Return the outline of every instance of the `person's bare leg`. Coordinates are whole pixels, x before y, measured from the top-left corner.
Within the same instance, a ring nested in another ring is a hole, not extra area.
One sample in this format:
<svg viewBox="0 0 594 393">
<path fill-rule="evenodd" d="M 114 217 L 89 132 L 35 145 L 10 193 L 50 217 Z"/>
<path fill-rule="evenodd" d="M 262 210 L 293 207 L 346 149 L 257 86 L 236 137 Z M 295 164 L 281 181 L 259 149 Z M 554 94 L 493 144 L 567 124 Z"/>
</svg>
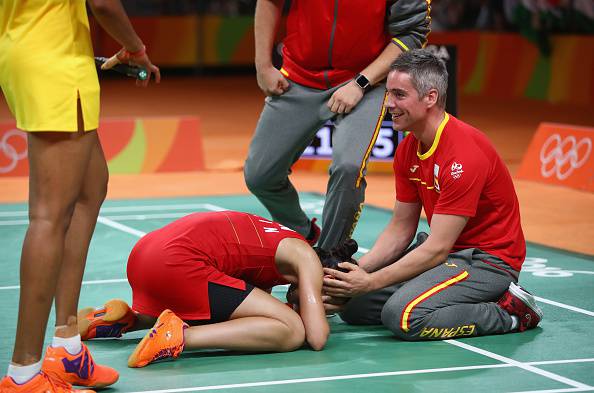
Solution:
<svg viewBox="0 0 594 393">
<path fill-rule="evenodd" d="M 96 131 L 87 132 L 87 137 L 94 140 L 90 154 L 90 158 L 81 191 L 75 205 L 74 211 L 70 225 L 66 235 L 63 259 L 56 290 L 56 325 L 55 336 L 65 338 L 72 337 L 78 334 L 77 321 L 77 311 L 82 279 L 84 272 L 89 245 L 96 225 L 99 210 L 107 192 L 108 172 L 106 161 Z"/>
<path fill-rule="evenodd" d="M 234 312 L 229 321 L 207 325 L 189 327 L 184 331 L 185 349 L 198 349 L 215 348 L 231 350 L 252 351 L 277 351 L 281 352 L 294 350 L 303 345 L 305 336 L 303 324 L 298 314 L 286 305 L 260 289 L 255 288 Z"/>
<path fill-rule="evenodd" d="M 82 183 L 93 141 L 82 133 L 39 132 L 28 134 L 29 161 L 30 168 L 29 193 L 29 218 L 30 222 L 23 245 L 20 269 L 20 293 L 18 321 L 12 363 L 18 365 L 25 365 L 34 363 L 40 360 L 49 313 L 54 297 L 64 251 L 65 237 Z"/>
</svg>

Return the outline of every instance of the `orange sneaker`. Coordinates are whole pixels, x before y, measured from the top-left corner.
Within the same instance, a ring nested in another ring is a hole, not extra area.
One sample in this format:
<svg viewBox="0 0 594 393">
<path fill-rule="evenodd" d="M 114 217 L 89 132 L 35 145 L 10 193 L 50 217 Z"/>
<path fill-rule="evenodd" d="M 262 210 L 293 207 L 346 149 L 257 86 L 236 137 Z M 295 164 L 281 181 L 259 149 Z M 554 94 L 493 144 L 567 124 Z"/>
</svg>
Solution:
<svg viewBox="0 0 594 393">
<path fill-rule="evenodd" d="M 39 374 L 24 384 L 18 384 L 11 378 L 7 376 L 0 381 L 0 393 L 96 393 L 92 390 L 79 390 L 73 389 L 71 385 L 57 378 L 55 378 L 41 371 Z"/>
<path fill-rule="evenodd" d="M 132 327 L 136 320 L 136 315 L 131 309 L 127 303 L 119 299 L 114 299 L 105 303 L 104 307 L 98 308 L 87 308 L 81 309 L 78 313 L 78 328 L 82 340 L 87 340 L 97 338 L 120 337 Z"/>
<path fill-rule="evenodd" d="M 155 361 L 168 358 L 176 358 L 180 355 L 184 348 L 184 330 L 189 326 L 169 310 L 164 310 L 161 314 L 153 327 L 144 337 L 129 357 L 128 362 L 128 367 L 143 367 Z"/>
<path fill-rule="evenodd" d="M 86 345 L 82 344 L 82 349 L 78 354 L 72 355 L 64 347 L 48 347 L 42 365 L 42 371 L 54 378 L 58 378 L 71 384 L 91 387 L 94 388 L 102 388 L 113 384 L 118 380 L 119 376 L 117 371 L 109 367 L 96 364 L 93 359 Z"/>
</svg>

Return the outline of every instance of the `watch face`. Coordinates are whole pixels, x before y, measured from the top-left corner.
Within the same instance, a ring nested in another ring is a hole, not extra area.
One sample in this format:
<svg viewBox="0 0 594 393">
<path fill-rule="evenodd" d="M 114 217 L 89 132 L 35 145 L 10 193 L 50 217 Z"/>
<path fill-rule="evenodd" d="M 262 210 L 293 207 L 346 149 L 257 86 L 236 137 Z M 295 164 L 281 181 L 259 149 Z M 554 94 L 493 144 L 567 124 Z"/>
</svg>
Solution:
<svg viewBox="0 0 594 393">
<path fill-rule="evenodd" d="M 365 89 L 369 87 L 369 80 L 363 75 L 358 75 L 355 80 L 355 81 L 360 88 Z"/>
</svg>

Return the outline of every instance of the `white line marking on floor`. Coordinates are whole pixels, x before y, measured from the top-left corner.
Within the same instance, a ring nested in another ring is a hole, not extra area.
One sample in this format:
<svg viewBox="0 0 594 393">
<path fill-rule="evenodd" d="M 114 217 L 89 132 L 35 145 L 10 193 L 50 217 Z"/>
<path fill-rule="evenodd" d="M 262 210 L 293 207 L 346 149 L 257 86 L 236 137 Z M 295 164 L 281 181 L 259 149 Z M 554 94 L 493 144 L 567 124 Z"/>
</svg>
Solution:
<svg viewBox="0 0 594 393">
<path fill-rule="evenodd" d="M 97 220 L 98 223 L 102 223 L 103 224 L 119 230 L 133 235 L 139 237 L 146 235 L 146 233 L 135 229 L 102 216 L 99 216 Z"/>
<path fill-rule="evenodd" d="M 544 365 L 557 364 L 578 363 L 590 362 L 594 362 L 594 358 L 581 358 L 579 359 L 571 359 L 561 360 L 543 361 L 527 362 L 524 364 L 535 365 Z"/>
<path fill-rule="evenodd" d="M 412 370 L 376 373 L 333 376 L 309 378 L 269 381 L 233 384 L 221 385 L 214 385 L 195 387 L 157 390 L 133 392 L 134 393 L 169 393 L 188 392 L 212 390 L 217 390 L 252 387 L 269 386 L 294 384 L 333 381 L 380 377 L 404 375 L 457 371 L 476 370 L 494 368 L 492 365 L 480 365 L 478 366 L 470 366 L 430 369 Z M 506 367 L 506 365 L 497 366 L 495 367 Z"/>
<path fill-rule="evenodd" d="M 502 363 L 501 364 L 470 366 L 452 367 L 431 369 L 409 370 L 389 372 L 362 374 L 358 374 L 297 379 L 257 382 L 233 384 L 221 385 L 214 385 L 194 387 L 170 389 L 135 392 L 132 393 L 173 393 L 229 389 L 293 384 L 330 381 L 381 377 L 392 376 L 447 372 L 466 371 L 473 370 L 503 368 L 517 367 L 513 364 L 509 363 Z M 548 364 L 573 363 L 576 362 L 592 362 L 594 359 L 587 358 L 585 359 L 574 359 L 554 361 L 546 361 L 522 363 L 525 365 Z M 594 388 L 588 387 L 582 388 L 574 388 L 555 390 L 549 392 L 569 392 L 586 391 Z"/>
<path fill-rule="evenodd" d="M 594 275 L 594 271 L 580 271 L 568 270 L 568 272 L 576 274 L 583 274 Z"/>
<path fill-rule="evenodd" d="M 577 388 L 555 389 L 546 390 L 526 391 L 519 391 L 513 393 L 556 393 L 575 392 L 579 392 L 594 391 L 594 387 L 590 387 L 592 388 Z"/>
<path fill-rule="evenodd" d="M 193 212 L 180 212 L 178 213 L 162 213 L 144 214 L 122 215 L 102 215 L 104 217 L 115 220 L 147 220 L 152 219 L 175 218 L 180 218 L 192 213 Z"/>
<path fill-rule="evenodd" d="M 83 280 L 82 285 L 96 285 L 112 283 L 118 283 L 127 282 L 127 279 L 123 278 L 124 279 L 116 279 L 94 280 L 84 281 Z M 15 286 L 8 286 L 0 287 L 0 290 L 2 290 L 20 289 L 20 288 L 19 284 Z"/>
<path fill-rule="evenodd" d="M 0 217 L 17 217 L 28 216 L 28 210 L 20 210 L 18 211 L 6 211 L 0 212 Z"/>
<path fill-rule="evenodd" d="M 156 219 L 180 218 L 192 213 L 191 210 L 187 212 L 173 213 L 164 213 L 144 214 L 122 215 L 103 215 L 103 217 L 114 220 L 135 220 L 133 221 Z M 28 225 L 30 221 L 26 220 L 8 220 L 6 221 L 0 221 L 0 226 L 7 226 Z"/>
<path fill-rule="evenodd" d="M 585 389 L 591 388 L 590 386 L 574 380 L 540 369 L 528 364 L 517 361 L 513 359 L 484 350 L 479 348 L 456 340 L 445 340 L 444 342 L 482 355 L 514 366 L 539 375 L 576 388 Z"/>
<path fill-rule="evenodd" d="M 136 221 L 140 220 L 161 219 L 176 218 L 180 218 L 195 212 L 191 211 L 183 211 L 185 212 L 173 213 L 157 213 L 139 214 L 117 215 L 101 215 L 103 217 L 115 220 L 132 220 Z M 0 221 L 0 226 L 20 226 L 29 224 L 29 219 L 25 220 L 12 220 Z"/>
<path fill-rule="evenodd" d="M 100 214 L 109 213 L 125 212 L 144 211 L 156 211 L 179 210 L 197 210 L 224 211 L 229 210 L 220 206 L 208 203 L 200 203 L 196 204 L 158 205 L 145 205 L 123 206 L 118 206 L 102 207 L 100 210 Z M 19 217 L 28 215 L 28 210 L 19 210 L 17 211 L 6 211 L 0 212 L 0 217 Z"/>
<path fill-rule="evenodd" d="M 573 306 L 558 302 L 547 299 L 541 297 L 535 296 L 535 299 L 540 302 L 556 306 L 562 308 L 563 308 L 590 316 L 594 316 L 594 312 Z"/>
<path fill-rule="evenodd" d="M 8 226 L 23 225 L 27 225 L 29 224 L 29 220 L 28 219 L 26 220 L 14 220 L 0 221 L 0 226 Z"/>
</svg>

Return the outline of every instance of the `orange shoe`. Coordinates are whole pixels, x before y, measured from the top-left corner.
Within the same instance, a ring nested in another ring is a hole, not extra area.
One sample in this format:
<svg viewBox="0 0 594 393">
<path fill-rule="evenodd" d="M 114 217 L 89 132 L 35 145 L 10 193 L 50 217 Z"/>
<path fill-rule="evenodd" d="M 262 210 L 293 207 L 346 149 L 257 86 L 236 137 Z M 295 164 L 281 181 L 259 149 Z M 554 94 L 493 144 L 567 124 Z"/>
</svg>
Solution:
<svg viewBox="0 0 594 393">
<path fill-rule="evenodd" d="M 48 347 L 42 365 L 42 371 L 54 378 L 58 378 L 71 384 L 91 387 L 94 388 L 102 388 L 113 384 L 118 380 L 119 376 L 118 372 L 112 368 L 96 364 L 93 359 L 86 345 L 82 344 L 82 349 L 77 355 L 71 355 L 64 347 Z"/>
<path fill-rule="evenodd" d="M 11 378 L 7 376 L 0 381 L 0 393 L 96 393 L 92 390 L 79 390 L 73 389 L 71 385 L 59 379 L 53 377 L 41 371 L 39 374 L 24 384 L 18 384 Z"/>
<path fill-rule="evenodd" d="M 82 340 L 87 340 L 97 338 L 120 337 L 132 327 L 136 320 L 136 315 L 131 309 L 125 301 L 117 299 L 113 299 L 105 303 L 103 307 L 96 309 L 91 307 L 82 309 L 78 312 L 78 328 Z"/>
<path fill-rule="evenodd" d="M 168 358 L 176 358 L 180 355 L 184 348 L 184 330 L 189 326 L 169 310 L 164 310 L 161 314 L 153 327 L 144 337 L 129 357 L 128 362 L 128 367 L 143 367 L 155 361 Z"/>
</svg>

